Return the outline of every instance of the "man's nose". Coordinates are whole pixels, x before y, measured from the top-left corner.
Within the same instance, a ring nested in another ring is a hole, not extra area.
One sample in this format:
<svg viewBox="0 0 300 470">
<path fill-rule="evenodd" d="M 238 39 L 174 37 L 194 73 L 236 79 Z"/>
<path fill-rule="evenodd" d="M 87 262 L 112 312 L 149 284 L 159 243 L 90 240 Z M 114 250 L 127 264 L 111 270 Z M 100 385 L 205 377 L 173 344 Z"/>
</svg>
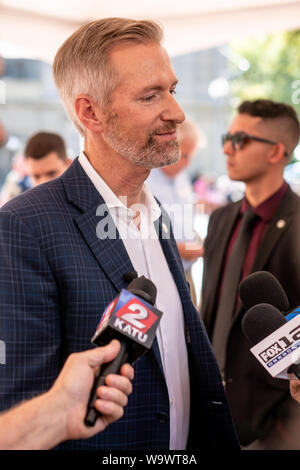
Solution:
<svg viewBox="0 0 300 470">
<path fill-rule="evenodd" d="M 231 140 L 227 140 L 223 146 L 223 153 L 226 155 L 232 155 L 234 152 L 233 146 Z"/>
<path fill-rule="evenodd" d="M 162 120 L 167 121 L 172 121 L 177 123 L 178 124 L 182 123 L 185 119 L 185 115 L 183 111 L 177 102 L 173 95 L 169 95 L 169 97 L 165 105 L 165 107 L 161 115 Z"/>
</svg>

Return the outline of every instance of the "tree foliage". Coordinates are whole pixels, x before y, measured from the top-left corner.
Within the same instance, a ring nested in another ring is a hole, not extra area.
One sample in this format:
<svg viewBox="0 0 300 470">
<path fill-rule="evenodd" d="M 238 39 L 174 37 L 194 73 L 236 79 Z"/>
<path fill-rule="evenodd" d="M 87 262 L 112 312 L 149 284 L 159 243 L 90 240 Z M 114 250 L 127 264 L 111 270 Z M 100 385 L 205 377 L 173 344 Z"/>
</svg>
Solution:
<svg viewBox="0 0 300 470">
<path fill-rule="evenodd" d="M 231 94 L 235 103 L 235 107 L 242 101 L 248 99 L 252 100 L 260 98 L 270 99 L 292 105 L 300 118 L 300 29 L 295 31 L 283 32 L 257 36 L 233 42 L 229 47 L 230 71 L 231 78 L 230 82 L 231 88 Z M 248 61 L 249 69 L 243 71 L 246 67 Z"/>
<path fill-rule="evenodd" d="M 231 71 L 232 75 L 231 86 L 232 95 L 238 97 L 240 101 L 246 99 L 267 98 L 284 102 L 293 105 L 299 116 L 300 112 L 300 92 L 296 88 L 300 89 L 300 82 L 294 83 L 300 79 L 300 30 L 295 31 L 283 32 L 253 37 L 231 43 L 230 49 L 234 57 L 239 57 L 245 59 L 249 62 L 249 69 L 243 72 L 239 69 L 238 65 L 239 61 L 231 62 Z"/>
</svg>

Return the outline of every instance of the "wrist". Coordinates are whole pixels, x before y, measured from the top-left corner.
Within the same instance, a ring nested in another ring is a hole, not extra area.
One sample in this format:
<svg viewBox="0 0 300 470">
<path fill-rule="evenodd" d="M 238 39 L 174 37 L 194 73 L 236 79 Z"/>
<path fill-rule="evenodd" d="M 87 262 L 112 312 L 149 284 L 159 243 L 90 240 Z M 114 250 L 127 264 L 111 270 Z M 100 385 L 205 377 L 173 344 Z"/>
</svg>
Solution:
<svg viewBox="0 0 300 470">
<path fill-rule="evenodd" d="M 67 428 L 67 424 L 68 404 L 64 398 L 64 394 L 59 392 L 59 391 L 51 389 L 40 398 L 43 399 L 42 409 L 44 410 L 44 418 L 46 422 L 45 416 L 49 417 L 48 418 L 47 426 L 48 432 L 48 438 L 50 438 L 52 442 L 50 447 L 53 447 L 59 443 L 65 441 L 68 437 Z"/>
</svg>

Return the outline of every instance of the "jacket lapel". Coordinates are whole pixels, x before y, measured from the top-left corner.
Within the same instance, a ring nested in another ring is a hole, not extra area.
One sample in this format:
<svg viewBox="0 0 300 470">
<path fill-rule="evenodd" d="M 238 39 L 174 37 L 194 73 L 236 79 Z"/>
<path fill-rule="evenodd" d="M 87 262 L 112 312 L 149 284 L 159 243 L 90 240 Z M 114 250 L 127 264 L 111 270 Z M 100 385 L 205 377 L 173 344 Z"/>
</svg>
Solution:
<svg viewBox="0 0 300 470">
<path fill-rule="evenodd" d="M 161 206 L 162 215 L 155 223 L 155 227 L 158 234 L 161 246 L 178 291 L 180 298 L 184 315 L 186 342 L 190 342 L 187 332 L 193 328 L 190 322 L 192 318 L 191 314 L 191 310 L 193 307 L 192 301 L 190 296 L 190 292 L 178 250 L 176 242 L 168 227 L 170 223 L 164 224 L 164 220 L 169 221 L 169 217 Z"/>
<path fill-rule="evenodd" d="M 165 220 L 169 221 L 169 217 L 161 206 L 160 206 L 162 214 L 159 219 L 155 222 L 155 226 L 163 252 L 168 263 L 169 268 L 176 284 L 178 290 L 181 298 L 181 294 L 182 288 L 184 293 L 189 293 L 188 287 L 183 268 L 181 265 L 181 263 L 177 249 L 176 241 L 171 234 L 169 227 L 169 223 L 165 224 L 164 221 Z"/>
<path fill-rule="evenodd" d="M 222 268 L 224 260 L 224 257 L 226 253 L 226 248 L 228 244 L 232 231 L 234 224 L 240 210 L 240 203 L 233 206 L 231 211 L 226 216 L 226 220 L 224 220 L 223 224 L 215 228 L 220 235 L 218 238 L 218 246 L 215 251 L 215 257 L 213 265 L 213 269 L 215 273 L 217 272 L 221 277 L 222 273 Z M 217 286 L 219 282 L 218 276 L 214 276 L 215 282 L 214 291 L 216 291 Z"/>
<path fill-rule="evenodd" d="M 100 216 L 96 215 L 99 208 L 99 203 L 81 215 L 75 218 L 75 222 L 101 267 L 114 285 L 118 292 L 123 288 L 127 287 L 127 283 L 123 279 L 123 275 L 128 272 L 133 272 L 137 274 L 133 266 L 111 216 L 103 200 L 103 209 L 104 215 Z M 104 236 L 99 233 L 103 230 L 98 230 L 99 227 L 108 227 L 108 231 L 104 232 Z"/>
<path fill-rule="evenodd" d="M 251 270 L 253 272 L 263 269 L 276 246 L 283 235 L 290 225 L 293 217 L 297 208 L 296 204 L 296 199 L 294 199 L 294 193 L 288 188 L 275 214 L 271 220 L 259 248 Z"/>
<path fill-rule="evenodd" d="M 87 244 L 97 260 L 99 264 L 115 287 L 118 292 L 128 284 L 123 279 L 123 275 L 127 272 L 136 272 L 133 266 L 107 207 L 104 201 L 82 168 L 77 158 L 62 177 L 63 182 L 68 201 L 80 209 L 81 213 L 73 218 Z"/>
<path fill-rule="evenodd" d="M 232 232 L 233 227 L 240 210 L 241 202 L 240 202 L 233 205 L 228 212 L 222 222 L 223 223 L 218 222 L 218 225 L 212 228 L 216 231 L 216 242 L 213 247 L 213 253 L 209 255 L 207 262 L 206 284 L 208 290 L 204 298 L 204 301 L 201 307 L 201 311 L 205 322 L 206 327 L 209 332 L 214 323 L 216 312 L 216 307 L 221 279 L 223 271 L 223 264 L 226 253 L 227 246 Z"/>
<path fill-rule="evenodd" d="M 168 217 L 165 212 L 159 201 L 157 201 L 160 207 L 162 213 L 159 219 L 154 222 L 155 229 L 157 233 L 162 249 L 179 292 L 183 307 L 185 315 L 185 302 L 183 302 L 182 293 L 182 287 L 185 285 L 188 293 L 187 283 L 184 274 L 182 276 L 182 270 L 176 259 L 176 253 L 174 247 L 171 246 L 170 233 L 169 229 L 165 227 L 169 226 L 169 224 L 165 225 L 163 221 L 166 220 L 168 221 Z M 164 379 L 165 380 L 164 372 L 158 344 L 156 337 L 153 342 L 152 349 L 154 355 Z M 176 248 L 176 243 L 174 240 L 175 246 Z"/>
</svg>

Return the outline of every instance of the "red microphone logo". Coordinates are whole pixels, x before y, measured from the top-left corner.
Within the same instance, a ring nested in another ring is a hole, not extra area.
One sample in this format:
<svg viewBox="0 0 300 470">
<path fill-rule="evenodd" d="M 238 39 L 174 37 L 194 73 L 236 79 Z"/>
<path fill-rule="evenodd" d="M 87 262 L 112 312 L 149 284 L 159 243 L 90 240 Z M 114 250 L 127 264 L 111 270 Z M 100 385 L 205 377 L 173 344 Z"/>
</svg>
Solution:
<svg viewBox="0 0 300 470">
<path fill-rule="evenodd" d="M 140 342 L 145 344 L 149 338 L 147 333 L 159 318 L 149 309 L 141 302 L 136 297 L 132 297 L 129 301 L 120 308 L 115 314 L 115 318 L 114 327 L 120 330 L 124 333 Z"/>
</svg>

